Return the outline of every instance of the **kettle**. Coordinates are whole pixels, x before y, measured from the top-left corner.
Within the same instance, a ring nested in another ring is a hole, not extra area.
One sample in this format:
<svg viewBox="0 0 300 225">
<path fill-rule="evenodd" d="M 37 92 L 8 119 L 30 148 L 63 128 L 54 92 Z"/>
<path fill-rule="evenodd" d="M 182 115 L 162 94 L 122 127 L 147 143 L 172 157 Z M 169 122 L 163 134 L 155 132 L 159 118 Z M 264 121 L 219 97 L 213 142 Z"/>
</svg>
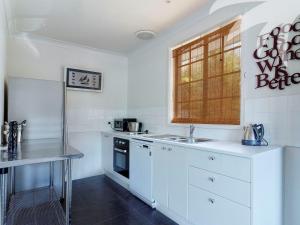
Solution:
<svg viewBox="0 0 300 225">
<path fill-rule="evenodd" d="M 268 143 L 264 138 L 264 128 L 263 124 L 249 124 L 248 126 L 244 126 L 244 136 L 242 142 L 243 145 L 256 146 L 267 146 L 268 144 Z"/>
</svg>

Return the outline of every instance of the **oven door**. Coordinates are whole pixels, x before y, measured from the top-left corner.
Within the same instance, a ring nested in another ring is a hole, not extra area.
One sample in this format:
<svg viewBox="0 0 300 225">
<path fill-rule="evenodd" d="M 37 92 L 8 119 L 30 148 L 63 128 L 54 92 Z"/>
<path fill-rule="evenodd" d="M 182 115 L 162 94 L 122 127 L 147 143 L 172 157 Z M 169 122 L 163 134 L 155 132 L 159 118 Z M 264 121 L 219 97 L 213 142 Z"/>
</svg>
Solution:
<svg viewBox="0 0 300 225">
<path fill-rule="evenodd" d="M 120 148 L 114 148 L 114 171 L 128 178 L 129 178 L 129 154 L 128 150 L 118 149 Z"/>
</svg>

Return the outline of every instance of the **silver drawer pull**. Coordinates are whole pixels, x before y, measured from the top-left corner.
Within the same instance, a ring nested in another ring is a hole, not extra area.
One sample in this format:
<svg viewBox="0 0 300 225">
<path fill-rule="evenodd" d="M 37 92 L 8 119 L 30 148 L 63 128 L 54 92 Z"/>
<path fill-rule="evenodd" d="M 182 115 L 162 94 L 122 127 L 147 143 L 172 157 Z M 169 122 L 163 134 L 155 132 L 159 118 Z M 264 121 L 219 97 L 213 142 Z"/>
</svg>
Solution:
<svg viewBox="0 0 300 225">
<path fill-rule="evenodd" d="M 215 202 L 215 200 L 211 198 L 209 198 L 208 201 L 212 204 L 216 203 Z"/>
<path fill-rule="evenodd" d="M 215 178 L 213 177 L 209 177 L 208 180 L 213 183 L 215 180 Z"/>
<path fill-rule="evenodd" d="M 214 161 L 216 159 L 215 156 L 209 156 L 208 158 L 210 161 Z"/>
</svg>

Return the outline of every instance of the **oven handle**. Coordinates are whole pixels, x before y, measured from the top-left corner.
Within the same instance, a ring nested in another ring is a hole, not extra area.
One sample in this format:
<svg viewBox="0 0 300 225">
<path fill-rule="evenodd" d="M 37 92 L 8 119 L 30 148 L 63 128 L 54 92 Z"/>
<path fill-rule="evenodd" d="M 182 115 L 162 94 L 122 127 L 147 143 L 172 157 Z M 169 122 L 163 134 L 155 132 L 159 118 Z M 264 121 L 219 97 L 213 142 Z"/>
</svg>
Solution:
<svg viewBox="0 0 300 225">
<path fill-rule="evenodd" d="M 127 150 L 123 150 L 118 148 L 114 148 L 114 152 L 115 151 L 122 153 L 127 153 Z"/>
</svg>

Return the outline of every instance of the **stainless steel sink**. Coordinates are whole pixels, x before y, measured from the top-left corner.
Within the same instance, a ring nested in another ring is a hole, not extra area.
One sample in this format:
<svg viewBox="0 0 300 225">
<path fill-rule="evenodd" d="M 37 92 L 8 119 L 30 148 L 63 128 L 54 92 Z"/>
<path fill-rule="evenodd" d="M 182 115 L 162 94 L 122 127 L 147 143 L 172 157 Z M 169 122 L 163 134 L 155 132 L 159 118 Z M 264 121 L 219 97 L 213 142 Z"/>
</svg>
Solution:
<svg viewBox="0 0 300 225">
<path fill-rule="evenodd" d="M 162 134 L 160 135 L 147 135 L 147 137 L 158 139 L 165 139 L 174 138 L 181 137 L 177 135 L 167 134 Z"/>
<path fill-rule="evenodd" d="M 177 136 L 179 137 L 167 137 L 162 139 L 162 140 L 175 141 L 181 141 L 187 139 L 184 137 Z"/>
<path fill-rule="evenodd" d="M 186 139 L 186 137 L 177 135 L 167 134 L 163 134 L 161 135 L 153 135 L 147 136 L 147 137 L 163 140 L 175 141 L 179 140 Z"/>
<path fill-rule="evenodd" d="M 182 143 L 186 143 L 195 144 L 197 143 L 209 141 L 209 139 L 201 138 L 191 138 L 184 136 L 174 135 L 168 134 L 164 134 L 162 135 L 158 135 L 148 136 L 148 137 L 162 140 L 171 141 Z"/>
<path fill-rule="evenodd" d="M 192 143 L 190 144 L 204 142 L 209 141 L 209 139 L 201 138 L 185 138 L 187 139 L 178 140 L 178 142 L 187 143 Z"/>
</svg>

